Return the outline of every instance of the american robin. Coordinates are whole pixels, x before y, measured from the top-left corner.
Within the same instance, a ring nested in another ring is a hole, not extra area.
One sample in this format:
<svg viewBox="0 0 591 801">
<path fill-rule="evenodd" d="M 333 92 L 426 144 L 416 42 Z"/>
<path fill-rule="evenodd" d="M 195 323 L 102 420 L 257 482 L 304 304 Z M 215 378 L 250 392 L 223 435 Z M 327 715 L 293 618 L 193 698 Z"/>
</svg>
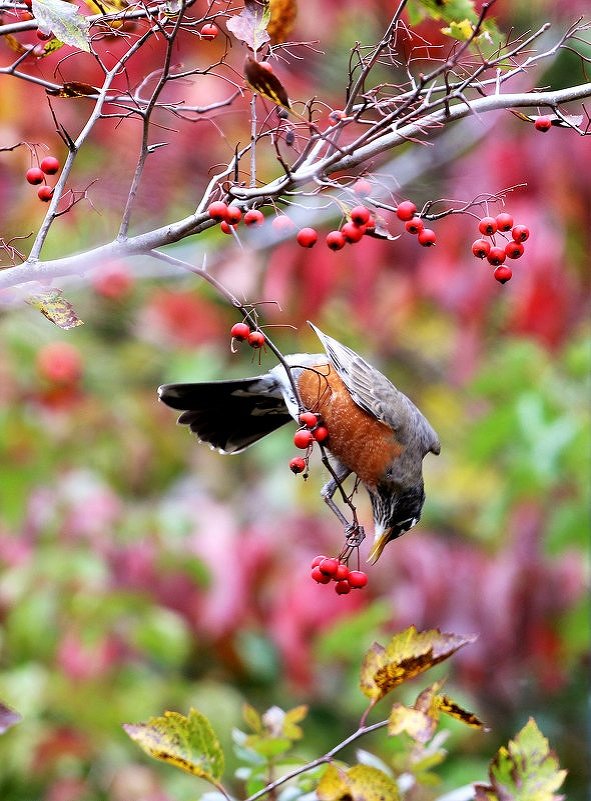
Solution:
<svg viewBox="0 0 591 801">
<path fill-rule="evenodd" d="M 332 458 L 333 478 L 322 488 L 322 496 L 334 509 L 333 496 L 340 483 L 353 472 L 369 492 L 375 524 L 374 540 L 368 559 L 371 564 L 377 561 L 387 543 L 412 528 L 419 520 L 425 498 L 422 468 L 423 459 L 428 452 L 439 454 L 440 444 L 437 434 L 417 407 L 382 374 L 356 353 L 310 324 L 326 350 L 324 354 L 296 354 L 285 357 L 291 378 L 282 363 L 263 375 L 235 380 L 163 385 L 158 390 L 160 401 L 181 412 L 178 423 L 188 425 L 201 441 L 226 454 L 238 453 L 291 420 L 298 419 L 303 407 L 319 416 L 330 435 L 324 443 Z"/>
</svg>

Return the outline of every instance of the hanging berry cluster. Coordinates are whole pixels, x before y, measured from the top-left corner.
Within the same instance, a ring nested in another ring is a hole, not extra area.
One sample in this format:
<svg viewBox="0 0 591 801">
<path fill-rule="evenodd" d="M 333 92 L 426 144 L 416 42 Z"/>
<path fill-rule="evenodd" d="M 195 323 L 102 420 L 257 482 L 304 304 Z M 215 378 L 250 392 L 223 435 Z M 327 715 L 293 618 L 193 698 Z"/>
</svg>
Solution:
<svg viewBox="0 0 591 801">
<path fill-rule="evenodd" d="M 351 570 L 345 561 L 338 557 L 327 557 L 323 555 L 319 555 L 312 560 L 311 567 L 311 578 L 319 584 L 328 584 L 335 581 L 335 592 L 340 595 L 347 594 L 353 589 L 361 589 L 366 586 L 368 581 L 366 573 L 360 570 Z"/>
<path fill-rule="evenodd" d="M 241 342 L 245 341 L 254 349 L 259 349 L 263 347 L 266 341 L 263 332 L 258 329 L 252 329 L 248 323 L 244 322 L 240 322 L 233 325 L 230 332 L 232 339 Z"/>
<path fill-rule="evenodd" d="M 511 214 L 503 212 L 494 217 L 486 216 L 479 220 L 478 228 L 483 237 L 474 241 L 472 245 L 472 252 L 476 258 L 485 259 L 495 268 L 494 277 L 499 283 L 503 284 L 510 280 L 513 274 L 512 270 L 509 266 L 504 264 L 507 258 L 514 260 L 520 258 L 524 252 L 524 243 L 529 237 L 529 229 L 524 225 L 519 224 L 515 225 Z"/>
<path fill-rule="evenodd" d="M 53 194 L 53 188 L 46 184 L 46 175 L 54 175 L 58 173 L 60 169 L 60 164 L 57 158 L 53 156 L 48 156 L 43 159 L 38 167 L 33 167 L 28 170 L 25 175 L 26 181 L 32 185 L 38 185 L 43 184 L 38 190 L 38 196 L 41 201 L 45 202 L 49 202 Z"/>
<path fill-rule="evenodd" d="M 305 411 L 299 415 L 299 422 L 302 426 L 295 433 L 293 439 L 294 445 L 301 450 L 306 450 L 306 457 L 295 457 L 290 461 L 289 466 L 292 471 L 297 474 L 305 472 L 307 469 L 309 457 L 315 442 L 322 443 L 328 439 L 329 435 L 328 429 L 322 424 L 319 416 L 311 411 Z"/>
</svg>

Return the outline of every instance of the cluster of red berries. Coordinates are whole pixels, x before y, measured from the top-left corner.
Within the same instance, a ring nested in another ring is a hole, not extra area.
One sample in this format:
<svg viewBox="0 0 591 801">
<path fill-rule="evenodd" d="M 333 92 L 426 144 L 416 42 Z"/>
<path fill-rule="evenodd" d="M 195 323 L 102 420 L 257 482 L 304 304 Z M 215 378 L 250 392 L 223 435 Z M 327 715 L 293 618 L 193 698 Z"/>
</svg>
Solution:
<svg viewBox="0 0 591 801">
<path fill-rule="evenodd" d="M 242 211 L 236 205 L 229 205 L 222 201 L 214 201 L 208 206 L 207 211 L 210 218 L 220 223 L 221 230 L 226 234 L 231 234 L 242 220 L 248 226 L 255 226 L 262 225 L 265 218 L 261 211 L 254 209 L 250 209 L 243 215 Z"/>
<path fill-rule="evenodd" d="M 32 185 L 44 184 L 38 190 L 38 198 L 44 202 L 49 202 L 53 194 L 54 189 L 45 183 L 46 179 L 46 175 L 54 175 L 60 170 L 60 164 L 57 158 L 53 156 L 48 156 L 43 159 L 38 167 L 32 167 L 26 172 L 25 177 L 28 183 Z"/>
<path fill-rule="evenodd" d="M 375 221 L 372 217 L 370 210 L 365 205 L 357 205 L 350 210 L 347 221 L 338 229 L 331 231 L 325 236 L 325 242 L 328 248 L 334 251 L 341 250 L 345 245 L 358 243 L 367 232 L 375 229 Z M 297 243 L 303 248 L 311 248 L 317 243 L 319 236 L 315 228 L 305 227 L 298 231 L 296 238 Z"/>
<path fill-rule="evenodd" d="M 232 338 L 238 342 L 242 342 L 246 341 L 253 349 L 261 349 L 265 343 L 265 335 L 258 329 L 252 329 L 248 323 L 244 322 L 240 322 L 233 325 L 230 332 Z"/>
<path fill-rule="evenodd" d="M 495 217 L 487 216 L 480 219 L 478 226 L 479 231 L 484 238 L 479 238 L 472 243 L 472 252 L 476 258 L 485 259 L 495 268 L 494 276 L 497 281 L 503 284 L 510 280 L 513 274 L 511 268 L 504 264 L 507 258 L 514 260 L 520 258 L 524 252 L 524 243 L 529 237 L 529 229 L 524 225 L 514 223 L 512 215 L 506 212 L 502 212 Z M 504 242 L 498 244 L 495 235 L 500 234 Z"/>
<path fill-rule="evenodd" d="M 361 589 L 366 586 L 368 581 L 366 573 L 360 570 L 351 570 L 346 563 L 342 562 L 337 557 L 327 557 L 323 555 L 319 555 L 312 560 L 311 567 L 311 578 L 319 584 L 327 584 L 331 582 L 335 582 L 335 590 L 337 594 L 347 594 L 353 589 Z"/>
<path fill-rule="evenodd" d="M 299 449 L 307 451 L 305 458 L 300 456 L 292 458 L 289 464 L 290 469 L 296 474 L 302 473 L 307 469 L 308 461 L 314 442 L 323 443 L 329 438 L 329 432 L 326 426 L 322 425 L 319 415 L 309 411 L 304 411 L 299 416 L 299 420 L 301 427 L 295 432 L 293 440 L 295 446 Z"/>
<path fill-rule="evenodd" d="M 417 206 L 411 201 L 407 200 L 399 203 L 396 210 L 396 215 L 398 219 L 405 223 L 405 231 L 416 236 L 420 245 L 424 247 L 429 247 L 435 245 L 436 241 L 436 234 L 432 229 L 426 228 L 421 218 L 416 216 Z"/>
</svg>

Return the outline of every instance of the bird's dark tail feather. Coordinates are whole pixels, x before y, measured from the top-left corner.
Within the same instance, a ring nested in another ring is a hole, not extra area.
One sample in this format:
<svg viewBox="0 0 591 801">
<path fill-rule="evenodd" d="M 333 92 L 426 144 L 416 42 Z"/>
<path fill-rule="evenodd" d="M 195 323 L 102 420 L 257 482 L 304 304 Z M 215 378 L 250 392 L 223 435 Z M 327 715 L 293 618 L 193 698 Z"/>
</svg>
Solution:
<svg viewBox="0 0 591 801">
<path fill-rule="evenodd" d="M 200 440 L 225 453 L 238 453 L 292 419 L 284 402 L 278 383 L 273 376 L 266 375 L 252 378 L 212 382 L 162 385 L 158 391 L 160 400 L 170 407 L 183 412 L 178 419 L 178 423 L 188 425 Z"/>
</svg>

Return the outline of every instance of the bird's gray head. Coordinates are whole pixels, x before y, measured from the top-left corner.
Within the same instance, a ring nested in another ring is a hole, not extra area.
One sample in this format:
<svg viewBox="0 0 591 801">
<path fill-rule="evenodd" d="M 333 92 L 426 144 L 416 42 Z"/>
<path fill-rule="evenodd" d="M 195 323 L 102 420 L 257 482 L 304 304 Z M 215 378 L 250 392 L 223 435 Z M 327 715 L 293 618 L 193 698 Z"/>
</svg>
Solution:
<svg viewBox="0 0 591 801">
<path fill-rule="evenodd" d="M 386 544 L 409 530 L 419 521 L 425 498 L 424 486 L 422 477 L 409 486 L 402 486 L 399 481 L 385 480 L 379 483 L 374 490 L 370 490 L 370 496 L 373 512 L 375 527 L 374 541 L 367 561 L 373 564 L 378 560 Z"/>
</svg>

